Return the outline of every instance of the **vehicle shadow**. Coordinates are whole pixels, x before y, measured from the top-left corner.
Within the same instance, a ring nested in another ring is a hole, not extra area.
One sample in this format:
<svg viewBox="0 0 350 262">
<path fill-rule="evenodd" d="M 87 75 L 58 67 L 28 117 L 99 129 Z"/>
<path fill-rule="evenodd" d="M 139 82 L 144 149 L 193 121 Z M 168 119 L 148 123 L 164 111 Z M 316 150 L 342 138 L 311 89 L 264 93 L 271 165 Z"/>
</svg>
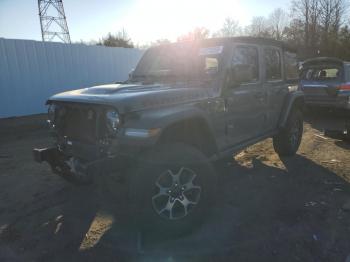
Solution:
<svg viewBox="0 0 350 262">
<path fill-rule="evenodd" d="M 114 214 L 114 222 L 95 245 L 82 251 L 78 251 L 69 257 L 75 261 L 93 261 L 98 258 L 98 261 L 110 261 L 111 259 L 145 261 L 225 261 L 229 259 L 237 261 L 343 261 L 347 254 L 350 241 L 345 230 L 350 224 L 350 216 L 339 209 L 342 204 L 350 194 L 350 188 L 348 184 L 330 171 L 302 156 L 298 155 L 296 157 L 281 159 L 284 168 L 273 167 L 253 158 L 249 167 L 243 166 L 236 162 L 222 163 L 217 164 L 217 171 L 220 175 L 220 186 L 217 198 L 217 202 L 205 224 L 191 234 L 177 239 L 167 239 L 160 236 L 144 236 L 120 221 L 126 220 Z"/>
<path fill-rule="evenodd" d="M 342 112 L 332 111 L 327 110 L 323 109 L 318 109 L 320 110 L 314 111 L 306 110 L 304 114 L 304 118 L 307 123 L 308 123 L 314 128 L 320 131 L 329 130 L 344 130 L 346 129 L 346 125 L 350 123 L 350 118 L 349 114 L 346 114 Z"/>
<path fill-rule="evenodd" d="M 318 111 L 320 112 L 310 111 L 305 111 L 305 122 L 309 124 L 312 128 L 316 129 L 321 132 L 327 137 L 337 140 L 334 144 L 345 149 L 349 149 L 348 145 L 350 145 L 350 141 L 347 139 L 343 133 L 350 127 L 350 116 L 343 113 L 336 112 L 323 110 Z"/>
<path fill-rule="evenodd" d="M 212 207 L 211 214 L 203 225 L 190 234 L 176 239 L 167 239 L 158 234 L 146 236 L 138 233 L 128 222 L 133 216 L 127 213 L 128 203 L 125 194 L 125 185 L 119 185 L 120 199 L 110 206 L 97 194 L 95 186 L 75 187 L 61 183 L 62 188 L 50 196 L 44 196 L 39 207 L 32 208 L 31 214 L 26 214 L 17 221 L 13 221 L 13 228 L 22 233 L 13 240 L 9 239 L 6 246 L 14 246 L 15 254 L 4 255 L 3 245 L 0 245 L 0 258 L 5 261 L 163 261 L 344 261 L 350 245 L 347 228 L 350 228 L 350 214 L 342 211 L 341 207 L 350 195 L 350 186 L 335 174 L 301 155 L 290 158 L 282 158 L 279 167 L 252 157 L 248 166 L 235 161 L 217 163 L 216 167 L 220 180 L 216 206 Z"/>
</svg>

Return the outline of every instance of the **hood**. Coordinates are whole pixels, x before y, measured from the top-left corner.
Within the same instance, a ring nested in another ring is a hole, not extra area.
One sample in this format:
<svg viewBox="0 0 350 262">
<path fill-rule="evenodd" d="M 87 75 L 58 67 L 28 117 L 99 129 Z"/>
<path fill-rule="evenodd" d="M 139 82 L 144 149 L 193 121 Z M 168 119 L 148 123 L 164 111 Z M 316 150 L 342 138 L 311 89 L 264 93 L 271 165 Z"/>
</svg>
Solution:
<svg viewBox="0 0 350 262">
<path fill-rule="evenodd" d="M 109 105 L 117 108 L 120 113 L 135 111 L 156 107 L 177 104 L 186 103 L 205 99 L 209 97 L 209 88 L 198 83 L 196 84 L 175 84 L 171 85 L 163 84 L 153 84 L 149 85 L 137 84 L 113 84 L 96 86 L 60 93 L 53 96 L 48 100 L 48 104 L 53 101 L 70 102 Z"/>
</svg>

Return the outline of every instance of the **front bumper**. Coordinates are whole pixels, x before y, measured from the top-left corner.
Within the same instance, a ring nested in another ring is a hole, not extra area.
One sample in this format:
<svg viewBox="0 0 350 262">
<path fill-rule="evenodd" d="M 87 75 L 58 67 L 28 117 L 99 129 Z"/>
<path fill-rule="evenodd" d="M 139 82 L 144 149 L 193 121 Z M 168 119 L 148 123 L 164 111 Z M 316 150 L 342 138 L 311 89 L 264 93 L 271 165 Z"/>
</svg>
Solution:
<svg viewBox="0 0 350 262">
<path fill-rule="evenodd" d="M 53 172 L 66 180 L 71 183 L 76 184 L 88 184 L 92 182 L 95 176 L 102 172 L 109 172 L 114 169 L 119 168 L 125 165 L 126 161 L 120 157 L 112 156 L 100 158 L 96 160 L 90 161 L 82 161 L 73 157 L 69 157 L 55 147 L 50 148 L 43 148 L 39 149 L 37 148 L 33 149 L 33 156 L 35 161 L 40 163 L 47 162 L 50 166 Z"/>
</svg>

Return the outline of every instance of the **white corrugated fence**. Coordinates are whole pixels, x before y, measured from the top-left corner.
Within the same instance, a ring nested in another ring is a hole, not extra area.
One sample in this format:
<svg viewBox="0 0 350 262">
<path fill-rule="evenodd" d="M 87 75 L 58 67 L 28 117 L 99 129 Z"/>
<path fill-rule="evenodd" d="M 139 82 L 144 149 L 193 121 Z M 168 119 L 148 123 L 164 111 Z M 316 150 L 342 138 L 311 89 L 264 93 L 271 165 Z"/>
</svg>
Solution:
<svg viewBox="0 0 350 262">
<path fill-rule="evenodd" d="M 46 112 L 45 102 L 47 98 L 56 93 L 90 86 L 126 80 L 131 69 L 134 68 L 142 55 L 143 51 L 138 49 L 120 48 L 115 48 L 99 46 L 89 46 L 81 44 L 69 44 L 43 42 L 27 40 L 22 40 L 4 39 L 0 38 L 0 118 L 27 115 Z"/>
</svg>

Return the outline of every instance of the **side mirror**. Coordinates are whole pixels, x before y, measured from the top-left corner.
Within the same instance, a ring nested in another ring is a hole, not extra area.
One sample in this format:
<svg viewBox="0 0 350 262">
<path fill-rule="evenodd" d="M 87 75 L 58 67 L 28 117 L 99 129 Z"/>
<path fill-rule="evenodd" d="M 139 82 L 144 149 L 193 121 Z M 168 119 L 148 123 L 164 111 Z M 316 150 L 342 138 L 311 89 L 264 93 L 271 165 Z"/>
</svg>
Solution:
<svg viewBox="0 0 350 262">
<path fill-rule="evenodd" d="M 129 73 L 128 75 L 128 79 L 131 80 L 133 78 L 134 70 L 133 68 Z"/>
</svg>

